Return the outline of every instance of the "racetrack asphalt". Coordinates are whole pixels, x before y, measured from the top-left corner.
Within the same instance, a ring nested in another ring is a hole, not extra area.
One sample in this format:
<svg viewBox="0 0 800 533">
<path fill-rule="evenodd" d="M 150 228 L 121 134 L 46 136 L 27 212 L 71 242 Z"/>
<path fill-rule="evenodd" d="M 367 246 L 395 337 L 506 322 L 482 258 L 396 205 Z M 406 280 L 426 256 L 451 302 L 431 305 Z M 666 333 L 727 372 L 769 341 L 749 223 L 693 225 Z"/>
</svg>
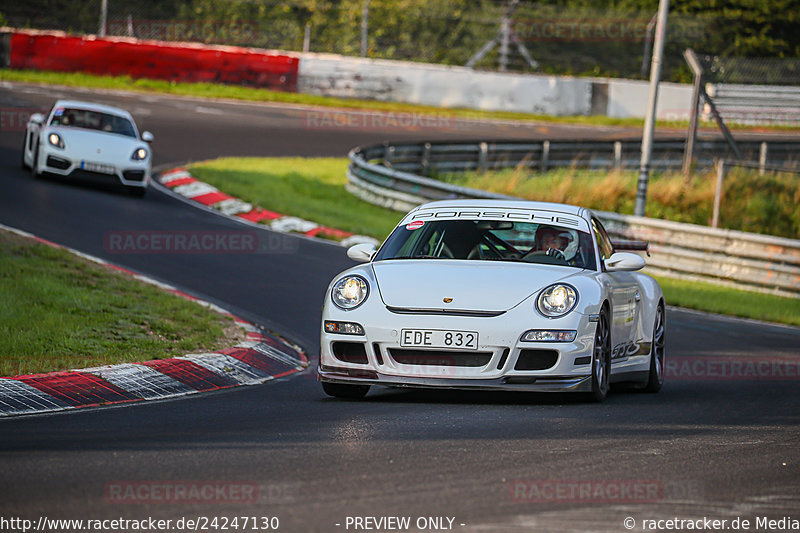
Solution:
<svg viewBox="0 0 800 533">
<path fill-rule="evenodd" d="M 625 531 L 623 520 L 653 518 L 693 518 L 780 517 L 800 514 L 800 410 L 797 406 L 800 376 L 788 374 L 800 361 L 800 330 L 670 309 L 668 313 L 668 356 L 685 364 L 686 374 L 667 382 L 661 394 L 615 393 L 602 405 L 585 404 L 571 397 L 514 394 L 376 390 L 363 402 L 336 401 L 325 397 L 311 372 L 261 386 L 216 392 L 180 400 L 58 414 L 0 420 L 0 517 L 102 518 L 278 516 L 282 532 L 346 532 L 346 516 L 453 516 L 455 531 Z M 245 319 L 275 329 L 307 349 L 313 366 L 322 299 L 330 277 L 351 264 L 341 247 L 300 237 L 265 233 L 266 250 L 256 254 L 122 254 L 107 250 L 106 237 L 114 231 L 237 231 L 243 226 L 197 209 L 153 189 L 141 201 L 104 188 L 33 179 L 18 167 L 23 131 L 7 127 L 0 131 L 0 222 L 150 275 L 219 304 Z M 88 98 L 130 108 L 141 128 L 154 132 L 156 164 L 177 163 L 226 155 L 342 156 L 353 146 L 385 139 L 625 137 L 636 131 L 568 126 L 448 123 L 442 128 L 317 127 L 303 108 L 203 101 L 154 95 L 126 95 L 6 84 L 0 88 L 1 110 L 45 108 L 58 97 Z M 219 493 L 210 499 L 165 503 L 154 498 L 123 504 L 109 497 L 109 488 L 132 481 L 159 486 L 194 481 L 258 487 L 256 501 L 236 502 Z M 764 361 L 769 365 L 760 375 L 716 376 L 710 370 L 715 356 Z M 562 491 L 558 497 L 531 499 L 538 488 L 588 484 L 606 498 L 588 498 Z M 645 502 L 625 490 L 635 481 L 660 490 Z M 622 496 L 610 497 L 621 486 Z"/>
</svg>

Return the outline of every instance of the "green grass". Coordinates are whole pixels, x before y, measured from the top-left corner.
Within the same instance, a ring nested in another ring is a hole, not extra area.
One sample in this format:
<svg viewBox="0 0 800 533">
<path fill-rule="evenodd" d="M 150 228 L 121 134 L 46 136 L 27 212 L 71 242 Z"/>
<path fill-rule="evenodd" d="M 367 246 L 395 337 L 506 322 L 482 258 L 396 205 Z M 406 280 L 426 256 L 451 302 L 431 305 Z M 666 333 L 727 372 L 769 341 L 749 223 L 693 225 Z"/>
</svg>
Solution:
<svg viewBox="0 0 800 533">
<path fill-rule="evenodd" d="M 542 174 L 525 168 L 519 168 L 481 174 L 467 173 L 442 177 L 445 181 L 473 188 L 507 194 L 533 200 L 575 204 L 598 210 L 629 214 L 634 212 L 637 175 L 636 171 L 595 171 L 571 168 L 553 170 Z M 743 169 L 734 169 L 726 174 L 720 212 L 720 226 L 724 228 L 794 238 L 800 236 L 800 182 L 796 174 L 767 174 L 761 178 L 756 172 Z M 647 213 L 649 217 L 710 226 L 716 185 L 716 175 L 714 171 L 695 175 L 687 184 L 680 174 L 652 173 L 648 188 Z"/>
<path fill-rule="evenodd" d="M 778 323 L 800 326 L 800 299 L 776 296 L 769 294 L 750 292 L 704 282 L 688 281 L 658 276 L 656 278 L 664 291 L 666 302 L 671 305 L 715 313 Z"/>
<path fill-rule="evenodd" d="M 332 227 L 370 236 L 383 240 L 399 221 L 401 213 L 378 207 L 358 199 L 345 190 L 347 160 L 343 158 L 225 158 L 191 165 L 190 172 L 200 179 L 230 194 L 264 208 L 314 221 Z M 679 280 L 663 277 L 658 277 L 668 304 L 704 311 L 800 326 L 800 300 L 734 289 L 709 283 Z"/>
<path fill-rule="evenodd" d="M 227 193 L 269 210 L 310 220 L 326 226 L 382 239 L 386 237 L 400 219 L 403 214 L 361 201 L 345 190 L 347 158 L 222 158 L 216 160 L 191 164 L 190 171 L 195 177 L 218 188 Z"/>
<path fill-rule="evenodd" d="M 213 350 L 227 346 L 242 333 L 230 319 L 183 298 L 73 255 L 67 251 L 44 245 L 8 232 L 0 231 L 0 377 L 89 367 L 116 363 L 141 361 Z"/>
</svg>

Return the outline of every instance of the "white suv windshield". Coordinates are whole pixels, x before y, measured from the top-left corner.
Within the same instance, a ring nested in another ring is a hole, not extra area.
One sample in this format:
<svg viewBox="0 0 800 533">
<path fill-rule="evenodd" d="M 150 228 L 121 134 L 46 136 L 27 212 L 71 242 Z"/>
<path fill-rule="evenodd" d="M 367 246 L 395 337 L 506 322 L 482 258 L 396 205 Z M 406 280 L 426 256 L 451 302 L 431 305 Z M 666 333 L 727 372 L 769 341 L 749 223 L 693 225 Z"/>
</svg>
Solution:
<svg viewBox="0 0 800 533">
<path fill-rule="evenodd" d="M 453 220 L 447 221 L 414 222 L 400 226 L 394 230 L 375 257 L 375 261 L 393 259 L 443 259 L 523 262 L 560 265 L 595 270 L 595 261 L 590 234 L 576 229 L 540 223 L 485 220 Z"/>
</svg>

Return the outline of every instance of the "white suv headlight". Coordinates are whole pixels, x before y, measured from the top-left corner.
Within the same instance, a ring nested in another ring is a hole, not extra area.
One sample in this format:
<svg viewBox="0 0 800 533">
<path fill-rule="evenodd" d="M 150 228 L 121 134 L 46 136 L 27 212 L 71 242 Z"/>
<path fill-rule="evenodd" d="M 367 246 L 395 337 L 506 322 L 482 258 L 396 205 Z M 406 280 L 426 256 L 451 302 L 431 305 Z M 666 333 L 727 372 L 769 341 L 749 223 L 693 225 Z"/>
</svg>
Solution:
<svg viewBox="0 0 800 533">
<path fill-rule="evenodd" d="M 338 307 L 345 310 L 353 309 L 357 307 L 366 300 L 369 292 L 369 287 L 367 281 L 363 277 L 356 275 L 350 275 L 344 277 L 334 284 L 332 291 L 331 297 L 334 304 Z"/>
<path fill-rule="evenodd" d="M 556 318 L 567 314 L 574 308 L 578 300 L 578 292 L 572 287 L 565 284 L 555 284 L 542 291 L 537 300 L 537 309 L 545 316 L 551 318 Z"/>
</svg>

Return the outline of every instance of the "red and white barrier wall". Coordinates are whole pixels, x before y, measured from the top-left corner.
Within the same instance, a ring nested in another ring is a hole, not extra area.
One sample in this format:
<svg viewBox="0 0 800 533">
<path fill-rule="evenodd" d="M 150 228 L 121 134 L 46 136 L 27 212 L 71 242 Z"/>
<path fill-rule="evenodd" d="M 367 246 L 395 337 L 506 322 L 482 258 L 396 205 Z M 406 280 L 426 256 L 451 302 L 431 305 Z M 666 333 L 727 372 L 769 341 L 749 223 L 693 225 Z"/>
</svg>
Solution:
<svg viewBox="0 0 800 533">
<path fill-rule="evenodd" d="M 130 38 L 83 36 L 72 36 L 59 32 L 12 30 L 6 62 L 11 68 L 71 72 L 81 72 L 105 75 L 128 75 L 134 78 L 148 78 L 189 82 L 210 82 L 246 85 L 288 91 L 296 91 L 299 62 L 299 55 L 273 51 L 235 47 L 139 40 Z"/>
</svg>

